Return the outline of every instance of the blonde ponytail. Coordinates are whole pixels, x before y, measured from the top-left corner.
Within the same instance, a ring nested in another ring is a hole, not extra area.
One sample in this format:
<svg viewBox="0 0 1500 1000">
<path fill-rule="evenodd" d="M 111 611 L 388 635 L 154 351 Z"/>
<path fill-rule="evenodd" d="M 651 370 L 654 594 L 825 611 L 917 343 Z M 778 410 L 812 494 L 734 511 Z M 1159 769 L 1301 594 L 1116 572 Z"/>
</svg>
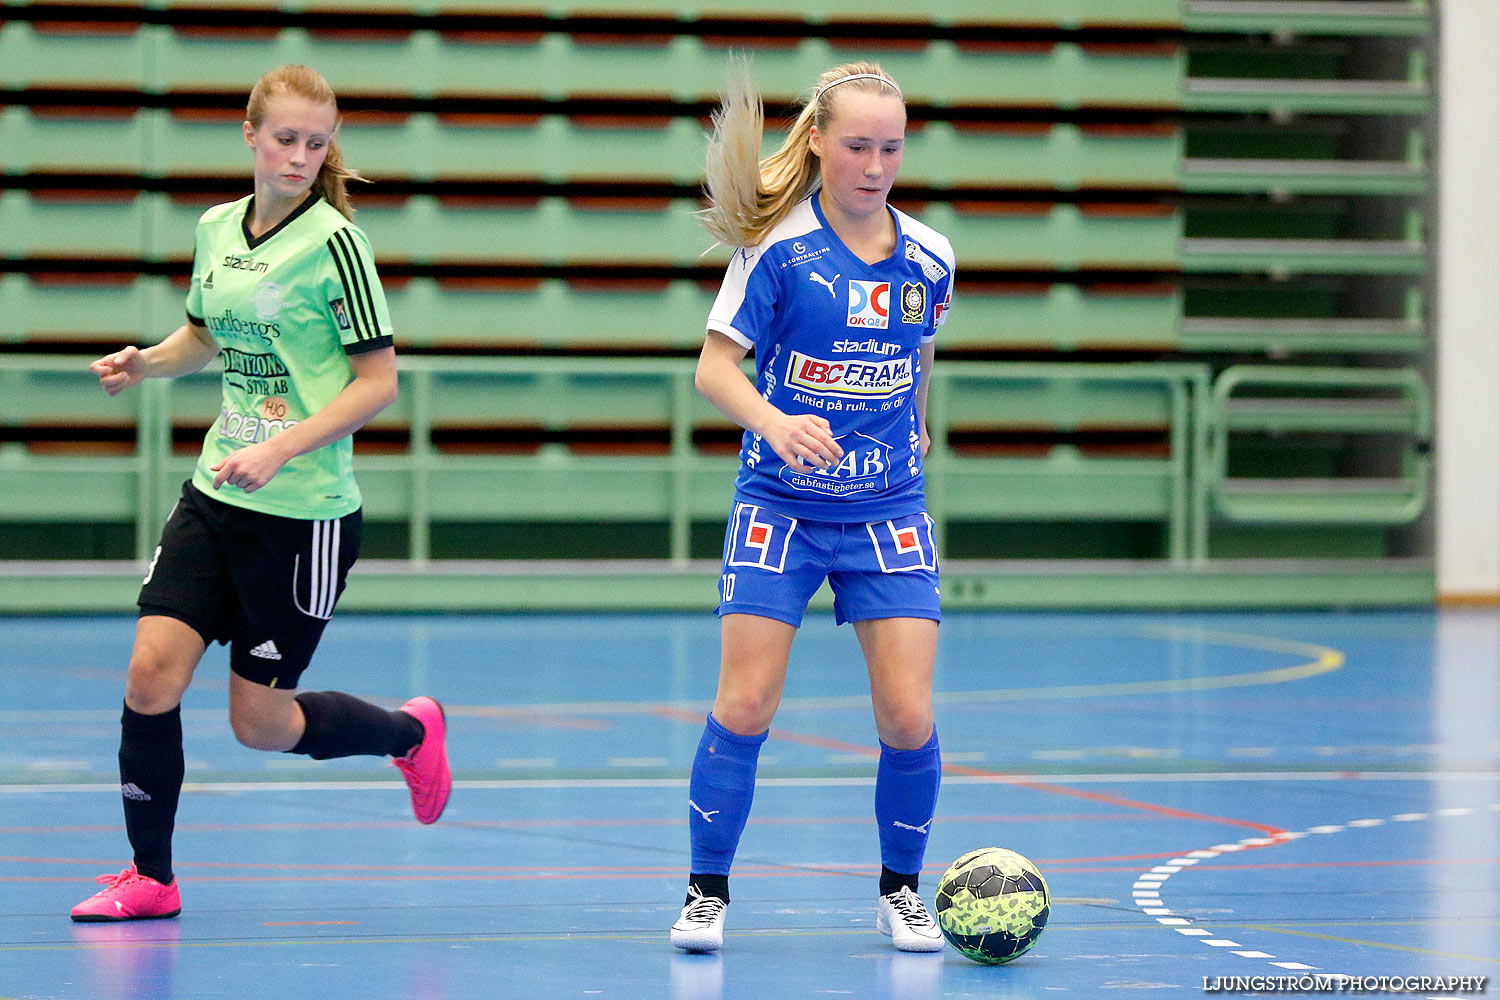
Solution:
<svg viewBox="0 0 1500 1000">
<path fill-rule="evenodd" d="M 733 247 L 755 247 L 798 203 L 821 186 L 821 171 L 809 144 L 811 127 L 827 130 L 834 95 L 845 90 L 902 95 L 894 80 L 876 64 L 863 62 L 846 64 L 824 72 L 779 149 L 762 160 L 764 106 L 753 85 L 747 60 L 732 58 L 720 109 L 712 115 L 713 131 L 708 140 L 705 163 L 705 187 L 711 205 L 696 215 L 717 243 Z"/>
<path fill-rule="evenodd" d="M 355 212 L 347 190 L 347 182 L 352 180 L 369 183 L 367 179 L 344 164 L 341 150 L 337 141 L 337 130 L 340 120 L 336 98 L 330 85 L 316 70 L 306 66 L 290 64 L 278 67 L 265 74 L 252 89 L 247 106 L 246 118 L 254 129 L 259 129 L 265 115 L 268 98 L 278 94 L 292 94 L 316 103 L 331 106 L 335 113 L 335 134 L 330 137 L 325 159 L 311 189 L 352 222 Z"/>
</svg>

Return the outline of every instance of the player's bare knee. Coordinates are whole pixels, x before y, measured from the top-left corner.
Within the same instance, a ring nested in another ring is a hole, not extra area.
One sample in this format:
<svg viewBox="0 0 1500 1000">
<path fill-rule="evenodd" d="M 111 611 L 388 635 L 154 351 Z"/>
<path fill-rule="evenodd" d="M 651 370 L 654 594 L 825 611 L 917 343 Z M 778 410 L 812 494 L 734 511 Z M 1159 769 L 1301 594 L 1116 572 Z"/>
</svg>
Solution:
<svg viewBox="0 0 1500 1000">
<path fill-rule="evenodd" d="M 295 741 L 281 720 L 268 718 L 252 711 L 231 712 L 230 718 L 232 729 L 238 742 L 251 749 L 276 752 L 289 749 Z"/>
<path fill-rule="evenodd" d="M 884 719 L 879 727 L 882 742 L 894 749 L 908 750 L 923 747 L 931 737 L 933 732 L 933 720 L 931 714 L 918 711 L 898 711 Z"/>
<path fill-rule="evenodd" d="M 132 710 L 145 715 L 152 715 L 170 711 L 179 703 L 186 685 L 183 679 L 183 671 L 150 649 L 138 649 L 132 654 L 127 673 L 125 700 Z"/>
<path fill-rule="evenodd" d="M 714 715 L 719 724 L 732 733 L 743 736 L 754 736 L 766 731 L 774 714 L 778 699 L 751 693 L 729 697 L 721 697 L 715 704 Z"/>
</svg>

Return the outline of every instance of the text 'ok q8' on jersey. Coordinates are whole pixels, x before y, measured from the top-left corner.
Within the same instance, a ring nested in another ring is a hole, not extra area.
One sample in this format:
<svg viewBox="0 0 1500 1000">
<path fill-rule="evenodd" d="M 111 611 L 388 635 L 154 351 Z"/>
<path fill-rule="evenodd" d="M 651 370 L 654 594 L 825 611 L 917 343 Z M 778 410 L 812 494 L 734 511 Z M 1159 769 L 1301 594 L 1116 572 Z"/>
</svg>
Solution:
<svg viewBox="0 0 1500 1000">
<path fill-rule="evenodd" d="M 280 516 L 304 519 L 341 518 L 362 506 L 352 467 L 352 439 L 348 437 L 291 459 L 263 488 L 248 494 L 227 484 L 214 491 L 211 467 L 236 450 L 267 439 L 324 408 L 354 377 L 348 356 L 393 345 L 392 324 L 366 235 L 320 197 L 312 195 L 278 226 L 258 238 L 249 235 L 253 196 L 207 210 L 197 226 L 192 279 L 185 304 L 190 322 L 206 327 L 219 347 L 224 366 L 221 412 L 208 433 L 192 480 L 201 491 L 226 503 Z"/>
<path fill-rule="evenodd" d="M 891 206 L 897 236 L 893 256 L 872 265 L 848 249 L 829 226 L 814 195 L 796 206 L 759 246 L 735 250 L 706 326 L 755 352 L 756 386 L 766 400 L 785 413 L 823 415 L 845 454 L 831 469 L 800 473 L 790 469 L 759 435 L 747 431 L 743 438 L 735 493 L 740 500 L 762 503 L 787 516 L 842 523 L 869 522 L 920 512 L 925 508 L 916 389 L 921 377 L 919 347 L 934 338 L 950 307 L 954 257 L 947 238 Z"/>
</svg>

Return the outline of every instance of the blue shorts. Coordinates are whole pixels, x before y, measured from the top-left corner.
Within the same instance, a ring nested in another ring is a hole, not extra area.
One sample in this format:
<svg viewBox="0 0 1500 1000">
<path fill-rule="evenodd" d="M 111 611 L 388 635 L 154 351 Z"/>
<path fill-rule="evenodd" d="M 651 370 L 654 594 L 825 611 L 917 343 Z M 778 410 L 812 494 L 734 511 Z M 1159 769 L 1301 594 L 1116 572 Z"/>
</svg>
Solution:
<svg viewBox="0 0 1500 1000">
<path fill-rule="evenodd" d="M 737 502 L 726 529 L 718 615 L 741 613 L 767 617 L 799 627 L 808 603 L 826 578 L 833 592 L 836 623 L 899 617 L 941 620 L 937 559 L 931 518 L 924 512 L 872 523 L 838 523 L 792 518 L 751 503 Z"/>
</svg>

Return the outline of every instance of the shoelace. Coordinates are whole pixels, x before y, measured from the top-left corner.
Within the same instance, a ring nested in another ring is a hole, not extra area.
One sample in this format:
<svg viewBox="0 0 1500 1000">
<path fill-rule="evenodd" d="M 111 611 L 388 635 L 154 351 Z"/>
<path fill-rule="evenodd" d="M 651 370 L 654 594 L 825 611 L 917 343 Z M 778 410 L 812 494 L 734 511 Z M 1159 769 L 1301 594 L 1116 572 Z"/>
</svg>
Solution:
<svg viewBox="0 0 1500 1000">
<path fill-rule="evenodd" d="M 419 748 L 415 748 L 404 758 L 392 758 L 390 764 L 399 770 L 418 794 L 425 796 L 428 792 L 427 783 L 423 780 L 423 776 L 416 767 L 414 759 L 415 751 Z"/>
<path fill-rule="evenodd" d="M 105 874 L 96 877 L 96 883 L 112 888 L 117 885 L 121 884 L 130 880 L 136 873 L 133 869 L 127 868 L 114 875 Z"/>
<path fill-rule="evenodd" d="M 712 923 L 726 907 L 725 901 L 716 896 L 703 895 L 694 887 L 689 887 L 689 895 L 697 898 L 684 911 L 682 919 L 695 922 Z"/>
<path fill-rule="evenodd" d="M 921 899 L 908 887 L 904 886 L 899 890 L 885 897 L 907 924 L 916 927 L 933 927 L 933 920 Z"/>
</svg>

